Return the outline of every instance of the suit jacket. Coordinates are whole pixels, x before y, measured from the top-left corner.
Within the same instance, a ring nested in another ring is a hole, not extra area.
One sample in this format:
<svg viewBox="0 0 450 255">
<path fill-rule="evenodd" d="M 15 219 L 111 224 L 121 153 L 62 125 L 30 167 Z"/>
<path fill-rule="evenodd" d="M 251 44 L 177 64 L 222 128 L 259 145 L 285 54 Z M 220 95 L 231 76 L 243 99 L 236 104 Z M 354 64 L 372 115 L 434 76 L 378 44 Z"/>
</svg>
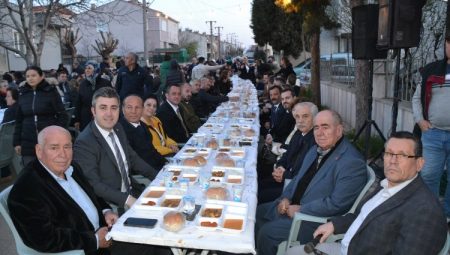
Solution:
<svg viewBox="0 0 450 255">
<path fill-rule="evenodd" d="M 199 117 L 197 116 L 195 111 L 192 105 L 188 102 L 181 101 L 179 105 L 182 108 L 185 115 L 184 115 L 186 119 L 185 121 L 187 125 L 187 127 L 190 133 L 196 133 L 198 129 L 202 124 L 202 123 Z"/>
<path fill-rule="evenodd" d="M 123 117 L 121 117 L 120 122 L 127 136 L 129 143 L 132 148 L 138 155 L 142 159 L 156 170 L 160 170 L 164 165 L 168 161 L 160 154 L 158 152 L 153 145 L 152 140 L 153 139 L 151 134 L 147 128 L 145 123 L 141 122 L 139 126 L 135 127 L 131 124 Z"/>
<path fill-rule="evenodd" d="M 190 138 L 186 134 L 184 129 L 183 129 L 181 121 L 178 117 L 176 113 L 166 100 L 160 107 L 157 112 L 157 116 L 161 121 L 163 125 L 163 128 L 169 137 L 173 139 L 178 143 L 184 143 Z M 184 123 L 186 123 L 184 110 L 179 106 L 180 113 L 183 119 Z M 186 128 L 188 126 L 185 124 Z"/>
<path fill-rule="evenodd" d="M 292 112 L 285 110 L 281 104 L 281 102 L 276 111 L 277 112 L 272 112 L 271 115 L 271 126 L 270 133 L 273 137 L 273 141 L 281 143 L 285 143 L 284 142 L 289 134 L 292 130 L 295 124 L 295 120 L 292 115 Z M 274 119 L 274 115 L 276 115 L 275 117 Z"/>
<path fill-rule="evenodd" d="M 348 249 L 348 254 L 365 254 L 369 255 L 396 254 L 420 255 L 423 254 L 438 254 L 444 245 L 446 240 L 447 227 L 446 220 L 443 209 L 439 201 L 430 191 L 419 175 L 418 177 L 400 191 L 370 212 L 365 219 L 351 240 Z M 380 191 L 380 187 L 370 194 L 366 200 L 360 203 L 355 213 L 351 213 L 344 216 L 336 217 L 331 219 L 335 229 L 335 233 L 345 233 L 356 218 L 365 202 L 371 198 Z"/>
<path fill-rule="evenodd" d="M 92 120 L 79 135 L 74 145 L 74 159 L 81 167 L 88 180 L 93 187 L 96 194 L 104 199 L 117 205 L 123 207 L 129 194 L 126 192 L 121 192 L 122 178 L 116 159 L 113 152 L 93 121 Z M 128 167 L 128 173 L 131 183 L 131 196 L 138 197 L 143 190 L 140 184 L 132 178 L 131 174 L 141 174 L 153 181 L 158 172 L 139 157 L 129 144 L 124 130 L 120 123 L 117 123 L 114 130 L 119 139 L 121 145 L 124 151 Z"/>
<path fill-rule="evenodd" d="M 300 168 L 307 153 L 312 146 L 316 144 L 313 132 L 312 128 L 304 137 L 299 130 L 297 130 L 290 142 L 286 151 L 277 163 L 277 166 L 283 166 L 286 170 L 283 175 L 284 179 L 288 178 L 289 179 L 293 179 L 297 174 Z"/>
<path fill-rule="evenodd" d="M 253 66 L 249 66 L 249 70 L 247 71 L 246 65 L 245 67 L 244 65 L 239 69 L 240 73 L 239 77 L 242 79 L 248 79 L 252 81 L 252 83 L 255 83 L 255 70 Z"/>
<path fill-rule="evenodd" d="M 66 192 L 48 172 L 37 159 L 26 166 L 15 183 L 8 198 L 8 206 L 12 220 L 19 234 L 26 245 L 40 252 L 60 252 L 70 250 L 82 249 L 88 254 L 95 254 L 97 251 L 97 243 L 94 226 L 91 223 L 84 212 L 79 206 Z M 76 163 L 72 163 L 73 171 L 72 177 L 86 193 L 97 209 L 99 220 L 100 227 L 107 226 L 101 210 L 110 208 L 104 200 L 96 196 L 92 188 L 84 176 L 80 168 Z"/>
<path fill-rule="evenodd" d="M 311 181 L 300 202 L 301 205 L 300 212 L 316 216 L 327 217 L 344 214 L 349 210 L 367 181 L 366 166 L 364 159 L 361 155 L 350 143 L 345 137 L 332 152 L 323 164 L 318 172 Z M 267 216 L 275 217 L 277 213 L 277 206 L 280 200 L 284 198 L 292 199 L 298 183 L 309 168 L 317 158 L 317 144 L 309 150 L 297 175 L 286 188 L 280 198 L 273 202 L 273 207 Z"/>
</svg>

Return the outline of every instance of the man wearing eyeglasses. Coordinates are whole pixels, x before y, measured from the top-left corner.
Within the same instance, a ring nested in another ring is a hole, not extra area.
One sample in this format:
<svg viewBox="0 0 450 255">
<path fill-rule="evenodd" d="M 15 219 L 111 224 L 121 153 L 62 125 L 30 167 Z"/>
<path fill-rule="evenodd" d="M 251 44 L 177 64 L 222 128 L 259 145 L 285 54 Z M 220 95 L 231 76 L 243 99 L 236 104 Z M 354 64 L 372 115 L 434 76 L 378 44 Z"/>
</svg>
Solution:
<svg viewBox="0 0 450 255">
<path fill-rule="evenodd" d="M 443 209 L 438 200 L 427 187 L 419 174 L 424 164 L 421 141 L 410 133 L 402 131 L 392 135 L 386 143 L 384 157 L 384 173 L 386 178 L 380 182 L 380 186 L 367 196 L 358 206 L 355 213 L 350 213 L 343 216 L 333 217 L 329 222 L 318 227 L 314 233 L 314 237 L 321 235 L 320 243 L 315 249 L 330 255 L 335 254 L 409 254 L 438 254 L 445 244 L 447 229 Z M 322 243 L 332 234 L 342 234 L 346 233 L 341 243 Z M 289 249 L 288 254 L 305 254 L 303 245 Z"/>
</svg>

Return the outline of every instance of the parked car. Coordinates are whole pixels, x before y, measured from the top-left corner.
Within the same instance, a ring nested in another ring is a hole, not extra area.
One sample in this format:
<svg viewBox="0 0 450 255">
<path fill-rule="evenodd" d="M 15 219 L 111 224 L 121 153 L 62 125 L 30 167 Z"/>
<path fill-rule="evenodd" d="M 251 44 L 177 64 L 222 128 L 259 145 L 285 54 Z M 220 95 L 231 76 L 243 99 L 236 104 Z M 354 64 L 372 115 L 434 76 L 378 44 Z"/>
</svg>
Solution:
<svg viewBox="0 0 450 255">
<path fill-rule="evenodd" d="M 300 63 L 300 64 L 293 68 L 297 78 L 300 82 L 301 87 L 302 86 L 311 84 L 310 83 L 311 77 L 311 60 L 310 58 Z"/>
</svg>

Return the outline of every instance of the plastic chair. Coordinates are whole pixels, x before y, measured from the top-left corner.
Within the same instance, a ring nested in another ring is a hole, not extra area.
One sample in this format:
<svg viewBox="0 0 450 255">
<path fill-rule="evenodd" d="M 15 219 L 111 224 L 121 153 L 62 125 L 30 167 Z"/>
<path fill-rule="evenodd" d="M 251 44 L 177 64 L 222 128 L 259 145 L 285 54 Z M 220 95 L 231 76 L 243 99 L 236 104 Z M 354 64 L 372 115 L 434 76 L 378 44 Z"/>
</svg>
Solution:
<svg viewBox="0 0 450 255">
<path fill-rule="evenodd" d="M 447 237 L 446 242 L 444 246 L 438 255 L 448 255 L 449 250 L 450 246 L 450 234 L 448 233 L 447 232 Z"/>
<path fill-rule="evenodd" d="M 65 109 L 67 116 L 68 114 L 68 119 L 66 125 L 67 128 L 71 134 L 73 138 L 73 140 L 77 140 L 76 139 L 80 132 L 76 129 L 75 128 L 70 126 L 70 124 L 72 120 L 73 116 L 75 112 L 75 107 L 70 107 L 72 108 L 67 108 Z"/>
<path fill-rule="evenodd" d="M 7 224 L 13 235 L 14 239 L 16 243 L 16 250 L 19 255 L 42 255 L 46 254 L 65 255 L 83 255 L 85 254 L 83 250 L 76 250 L 57 253 L 44 253 L 36 251 L 30 248 L 24 244 L 15 227 L 9 215 L 9 210 L 7 204 L 7 200 L 10 192 L 13 186 L 10 186 L 4 190 L 0 194 L 0 213 L 4 218 Z"/>
<path fill-rule="evenodd" d="M 1 150 L 0 157 L 0 168 L 6 167 L 10 165 L 11 164 L 14 157 L 15 153 L 13 145 L 13 137 L 15 125 L 15 121 L 11 121 L 0 125 L 0 152 Z"/>
<path fill-rule="evenodd" d="M 279 244 L 278 248 L 277 255 L 282 255 L 286 253 L 287 249 L 293 246 L 300 245 L 297 239 L 299 231 L 302 221 L 314 222 L 319 223 L 326 223 L 329 219 L 326 217 L 321 217 L 309 215 L 301 213 L 296 213 L 293 219 L 288 240 L 283 242 Z M 356 208 L 364 196 L 375 181 L 376 177 L 374 172 L 370 166 L 367 166 L 367 172 L 368 180 L 366 184 L 363 189 L 358 196 L 350 210 L 346 213 L 351 213 L 355 212 Z M 327 242 L 334 242 L 343 238 L 342 234 L 338 235 L 330 235 L 326 241 Z"/>
</svg>

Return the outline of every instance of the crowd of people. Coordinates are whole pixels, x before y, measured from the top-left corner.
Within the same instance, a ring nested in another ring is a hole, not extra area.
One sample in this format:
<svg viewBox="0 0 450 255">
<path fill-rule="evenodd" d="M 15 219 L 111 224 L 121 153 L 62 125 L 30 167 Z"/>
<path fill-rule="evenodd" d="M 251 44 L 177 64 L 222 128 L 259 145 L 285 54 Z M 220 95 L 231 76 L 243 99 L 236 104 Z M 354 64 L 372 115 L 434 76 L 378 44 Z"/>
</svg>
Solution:
<svg viewBox="0 0 450 255">
<path fill-rule="evenodd" d="M 331 109 L 319 111 L 317 106 L 302 96 L 301 88 L 295 85 L 295 74 L 287 57 L 281 58 L 279 68 L 271 56 L 265 64 L 262 59 L 250 64 L 246 56 L 229 63 L 218 64 L 201 57 L 184 66 L 167 56 L 158 68 L 139 67 L 137 54 L 129 53 L 114 66 L 108 58 L 99 64 L 87 62 L 83 69 L 77 64 L 72 67 L 72 73 L 61 65 L 54 74 L 55 82 L 38 67 L 27 67 L 24 81 L 19 74 L 10 80 L 5 73 L 0 89 L 8 107 L 3 122 L 15 120 L 14 145 L 17 154 L 22 156 L 24 169 L 12 188 L 8 203 L 11 217 L 25 244 L 41 252 L 57 252 L 82 248 L 88 255 L 108 250 L 115 254 L 163 254 L 171 252 L 167 247 L 140 245 L 106 240 L 105 235 L 121 214 L 131 208 L 146 186 L 136 181 L 133 175 L 139 174 L 152 181 L 171 156 L 175 155 L 220 104 L 229 100 L 227 95 L 232 89 L 231 76 L 235 75 L 253 82 L 258 91 L 260 131 L 257 165 L 258 181 L 258 206 L 256 211 L 255 238 L 257 255 L 276 254 L 279 243 L 288 240 L 293 218 L 297 212 L 331 219 L 325 225 L 309 222 L 302 223 L 298 237 L 302 245 L 317 237 L 323 242 L 332 234 L 346 233 L 341 243 L 321 244 L 316 249 L 332 254 L 409 254 L 438 254 L 446 240 L 447 227 L 444 211 L 436 195 L 428 189 L 420 173 L 425 162 L 423 156 L 427 153 L 420 139 L 408 132 L 397 132 L 387 140 L 383 156 L 385 178 L 371 189 L 354 212 L 348 212 L 368 181 L 366 162 L 360 153 L 344 135 L 344 123 L 339 113 Z M 296 254 L 302 252 L 303 247 L 291 247 L 288 254 Z M 67 114 L 69 108 L 74 108 L 73 115 Z M 441 115 L 432 115 L 434 121 Z M 118 214 L 111 211 L 113 206 Z"/>
</svg>

